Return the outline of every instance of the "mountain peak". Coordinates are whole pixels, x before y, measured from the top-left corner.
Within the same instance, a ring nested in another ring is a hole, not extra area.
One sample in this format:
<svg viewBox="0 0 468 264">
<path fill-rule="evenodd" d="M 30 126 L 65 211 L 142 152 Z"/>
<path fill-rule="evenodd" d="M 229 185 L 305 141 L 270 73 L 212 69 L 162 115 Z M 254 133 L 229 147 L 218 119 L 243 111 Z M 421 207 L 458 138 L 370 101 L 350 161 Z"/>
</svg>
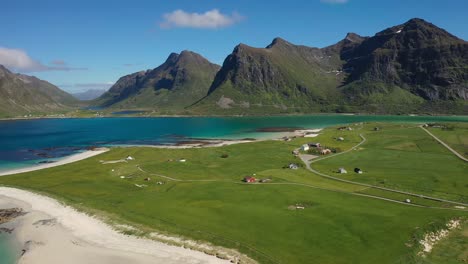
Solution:
<svg viewBox="0 0 468 264">
<path fill-rule="evenodd" d="M 274 38 L 272 42 L 266 47 L 268 49 L 276 46 L 280 46 L 291 45 L 291 43 L 290 43 L 284 39 L 279 37 L 275 37 L 277 38 Z"/>
<path fill-rule="evenodd" d="M 409 20 L 404 24 L 427 24 L 432 25 L 432 24 L 428 22 L 423 19 L 419 18 L 413 18 Z"/>
<path fill-rule="evenodd" d="M 179 54 L 177 53 L 172 52 L 168 57 L 169 58 L 167 58 L 165 63 L 173 63 L 177 62 L 178 58 L 179 58 Z"/>
<path fill-rule="evenodd" d="M 355 33 L 351 32 L 348 33 L 347 33 L 345 38 L 344 40 L 354 43 L 356 43 L 363 42 L 361 41 L 365 38 Z"/>
</svg>

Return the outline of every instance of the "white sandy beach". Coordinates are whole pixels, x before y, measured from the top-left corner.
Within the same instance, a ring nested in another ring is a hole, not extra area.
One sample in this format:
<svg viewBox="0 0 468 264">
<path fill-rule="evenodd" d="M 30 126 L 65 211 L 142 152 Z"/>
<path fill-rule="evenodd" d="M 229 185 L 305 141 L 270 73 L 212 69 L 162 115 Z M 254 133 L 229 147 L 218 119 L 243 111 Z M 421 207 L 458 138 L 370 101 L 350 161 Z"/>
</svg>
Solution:
<svg viewBox="0 0 468 264">
<path fill-rule="evenodd" d="M 92 157 L 103 153 L 108 151 L 110 149 L 106 148 L 96 148 L 98 149 L 86 151 L 81 153 L 74 154 L 57 161 L 57 162 L 42 164 L 34 166 L 18 169 L 10 170 L 2 172 L 0 172 L 0 176 L 4 176 L 9 175 L 22 173 L 39 170 L 54 167 L 63 165 L 71 163 Z"/>
<path fill-rule="evenodd" d="M 226 263 L 230 262 L 204 253 L 180 247 L 167 245 L 156 241 L 123 235 L 115 231 L 109 226 L 102 222 L 85 214 L 63 205 L 51 198 L 14 188 L 0 187 L 0 208 L 21 207 L 28 213 L 2 226 L 16 229 L 12 232 L 18 240 L 20 248 L 18 254 L 21 255 L 21 250 L 25 250 L 24 255 L 20 258 L 19 263 L 26 264 L 61 264 L 65 263 L 69 264 L 98 263 L 102 264 L 137 263 L 155 263 L 170 264 L 189 263 L 198 264 L 205 263 L 209 264 Z"/>
</svg>

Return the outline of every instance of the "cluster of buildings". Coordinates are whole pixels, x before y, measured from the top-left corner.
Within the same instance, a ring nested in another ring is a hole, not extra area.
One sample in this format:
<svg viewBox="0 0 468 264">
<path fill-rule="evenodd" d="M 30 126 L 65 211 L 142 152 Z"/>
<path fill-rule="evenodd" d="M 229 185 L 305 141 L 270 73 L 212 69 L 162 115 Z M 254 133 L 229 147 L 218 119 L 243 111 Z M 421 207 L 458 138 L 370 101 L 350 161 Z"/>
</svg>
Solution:
<svg viewBox="0 0 468 264">
<path fill-rule="evenodd" d="M 317 151 L 322 155 L 326 155 L 332 153 L 332 150 L 328 149 L 329 148 L 322 147 L 320 143 L 306 143 L 308 144 L 303 144 L 300 149 L 303 151 L 307 152 L 308 151 L 312 148 L 316 148 Z M 297 156 L 299 154 L 297 151 L 297 154 L 293 152 L 293 154 Z"/>
</svg>

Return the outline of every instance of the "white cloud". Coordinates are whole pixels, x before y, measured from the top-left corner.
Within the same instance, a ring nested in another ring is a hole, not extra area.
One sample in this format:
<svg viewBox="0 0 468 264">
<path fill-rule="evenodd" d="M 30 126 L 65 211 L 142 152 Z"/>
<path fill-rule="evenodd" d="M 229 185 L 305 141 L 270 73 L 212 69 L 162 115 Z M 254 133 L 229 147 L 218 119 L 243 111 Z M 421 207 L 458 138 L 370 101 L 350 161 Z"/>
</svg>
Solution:
<svg viewBox="0 0 468 264">
<path fill-rule="evenodd" d="M 323 3 L 336 4 L 344 4 L 348 2 L 350 0 L 319 0 Z"/>
<path fill-rule="evenodd" d="M 81 68 L 71 67 L 67 66 L 65 62 L 61 60 L 57 60 L 52 62 L 53 66 L 44 65 L 38 61 L 32 58 L 24 51 L 20 49 L 13 49 L 2 47 L 0 47 L 0 64 L 11 70 L 19 72 L 30 72 L 53 71 L 64 71 L 83 70 L 87 70 L 87 68 Z"/>
<path fill-rule="evenodd" d="M 163 14 L 164 21 L 160 23 L 160 27 L 166 29 L 179 27 L 184 28 L 215 29 L 230 26 L 244 19 L 240 14 L 234 12 L 230 15 L 221 13 L 218 9 L 214 9 L 203 13 L 188 13 L 182 10 L 176 10 L 170 13 Z"/>
</svg>

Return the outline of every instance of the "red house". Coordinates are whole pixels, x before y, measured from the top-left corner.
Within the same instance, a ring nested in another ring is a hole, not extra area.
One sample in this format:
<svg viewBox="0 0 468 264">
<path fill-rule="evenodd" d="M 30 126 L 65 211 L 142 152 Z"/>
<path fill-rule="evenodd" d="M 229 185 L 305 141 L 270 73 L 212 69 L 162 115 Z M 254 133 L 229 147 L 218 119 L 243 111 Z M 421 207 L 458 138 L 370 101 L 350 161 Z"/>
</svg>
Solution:
<svg viewBox="0 0 468 264">
<path fill-rule="evenodd" d="M 249 183 L 254 183 L 256 182 L 256 178 L 250 176 L 246 176 L 245 178 L 244 176 L 244 182 Z"/>
</svg>

